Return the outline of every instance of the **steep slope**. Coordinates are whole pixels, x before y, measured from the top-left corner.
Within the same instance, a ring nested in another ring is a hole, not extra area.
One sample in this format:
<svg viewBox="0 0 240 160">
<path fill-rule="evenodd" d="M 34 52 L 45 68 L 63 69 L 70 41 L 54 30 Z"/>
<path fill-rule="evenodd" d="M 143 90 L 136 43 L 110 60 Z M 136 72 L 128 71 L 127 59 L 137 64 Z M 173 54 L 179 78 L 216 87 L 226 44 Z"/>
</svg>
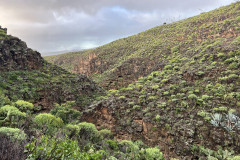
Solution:
<svg viewBox="0 0 240 160">
<path fill-rule="evenodd" d="M 148 75 L 153 71 L 162 70 L 164 66 L 168 63 L 167 57 L 172 56 L 176 53 L 181 54 L 198 54 L 192 49 L 201 47 L 203 43 L 210 44 L 219 41 L 226 41 L 231 39 L 240 35 L 239 26 L 239 18 L 240 14 L 239 5 L 239 1 L 229 6 L 220 8 L 216 10 L 206 13 L 202 13 L 201 15 L 177 22 L 157 27 L 136 35 L 127 38 L 121 39 L 98 48 L 90 50 L 54 56 L 45 57 L 46 60 L 62 67 L 74 73 L 83 73 L 89 75 L 106 88 L 119 88 L 123 86 L 126 86 L 140 77 Z M 209 41 L 210 38 L 213 41 Z"/>
<path fill-rule="evenodd" d="M 1 39 L 0 48 L 0 71 L 22 70 L 26 70 L 37 69 L 42 68 L 44 60 L 43 59 L 38 52 L 32 50 L 27 47 L 26 43 L 15 37 L 8 35 L 7 36 L 7 31 L 6 29 L 2 29 L 0 25 L 0 41 Z"/>
<path fill-rule="evenodd" d="M 211 45 L 203 43 L 201 47 L 190 50 L 188 54 L 184 55 L 178 54 L 168 57 L 168 62 L 161 71 L 156 71 L 132 84 L 125 88 L 118 90 L 109 90 L 109 97 L 91 106 L 92 110 L 90 110 L 84 115 L 83 120 L 95 123 L 99 128 L 106 127 L 112 130 L 118 139 L 142 140 L 149 145 L 159 145 L 167 157 L 177 157 L 180 159 L 194 159 L 205 158 L 209 156 L 217 157 L 224 152 L 219 149 L 233 151 L 239 155 L 240 137 L 240 75 L 240 37 L 230 40 L 219 41 L 209 40 Z"/>
<path fill-rule="evenodd" d="M 119 139 L 142 140 L 149 145 L 159 145 L 166 157 L 175 157 L 181 159 L 208 159 L 212 158 L 222 159 L 230 154 L 240 154 L 240 108 L 240 28 L 240 1 L 229 6 L 189 19 L 165 26 L 161 26 L 132 37 L 111 43 L 111 44 L 86 52 L 82 52 L 82 54 L 100 52 L 91 60 L 95 62 L 95 60 L 105 54 L 106 63 L 110 63 L 110 59 L 115 59 L 111 55 L 123 54 L 121 50 L 117 50 L 115 45 L 128 40 L 128 45 L 124 45 L 125 49 L 138 45 L 140 49 L 153 50 L 157 49 L 156 53 L 153 51 L 146 55 L 138 50 L 134 53 L 138 56 L 144 57 L 145 67 L 149 67 L 148 71 L 140 73 L 146 73 L 155 67 L 154 72 L 119 90 L 110 90 L 109 95 L 99 102 L 91 106 L 82 119 L 96 124 L 100 128 L 105 127 L 110 129 L 115 133 L 115 137 Z M 130 58 L 122 61 L 120 65 L 107 74 L 103 73 L 108 78 L 109 74 L 114 77 L 115 69 L 123 68 L 129 66 L 128 71 L 134 68 L 133 66 L 139 64 L 133 61 L 127 63 L 128 60 L 136 60 L 133 54 Z M 140 35 L 145 41 L 146 45 L 141 41 L 135 41 Z M 156 39 L 161 36 L 168 37 L 164 39 Z M 126 73 L 122 78 L 125 83 L 124 77 L 129 77 Z M 112 52 L 107 52 L 107 46 Z M 76 53 L 71 56 L 79 56 Z M 133 71 L 130 75 L 135 76 Z M 129 40 L 135 37 L 134 41 Z M 155 39 L 157 43 L 152 43 Z M 160 51 L 158 46 L 162 46 Z M 110 58 L 106 57 L 108 53 Z M 148 39 L 151 39 L 148 44 Z M 136 71 L 137 74 L 141 72 Z"/>
<path fill-rule="evenodd" d="M 57 66 L 47 63 L 41 56 L 37 51 L 34 51 L 27 47 L 26 43 L 17 38 L 6 34 L 6 29 L 0 28 L 0 70 L 0 89 L 13 101 L 20 99 L 28 100 L 34 103 L 43 109 L 50 110 L 55 102 L 60 104 L 67 101 L 76 101 L 79 108 L 83 107 L 91 101 L 97 95 L 102 93 L 102 91 L 93 81 L 89 80 L 86 76 L 77 74 L 72 74 Z"/>
<path fill-rule="evenodd" d="M 140 141 L 136 142 L 128 141 L 119 142 L 115 140 L 110 130 L 101 128 L 98 131 L 94 124 L 79 121 L 82 115 L 88 113 L 92 108 L 86 106 L 100 96 L 105 94 L 102 89 L 84 75 L 72 74 L 61 68 L 54 65 L 50 64 L 43 60 L 39 53 L 28 48 L 24 42 L 17 38 L 6 34 L 6 29 L 0 28 L 0 100 L 0 159 L 3 160 L 15 159 L 13 160 L 38 159 L 72 159 L 76 160 L 125 159 L 154 159 L 165 160 L 158 148 L 152 148 L 145 145 Z"/>
</svg>

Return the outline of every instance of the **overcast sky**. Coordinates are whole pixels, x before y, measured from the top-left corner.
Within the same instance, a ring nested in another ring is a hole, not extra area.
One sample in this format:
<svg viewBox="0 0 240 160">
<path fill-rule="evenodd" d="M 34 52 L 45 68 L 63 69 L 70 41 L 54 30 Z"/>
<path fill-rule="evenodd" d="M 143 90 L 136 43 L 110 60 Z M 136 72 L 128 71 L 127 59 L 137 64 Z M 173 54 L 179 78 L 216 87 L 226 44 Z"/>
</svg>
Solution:
<svg viewBox="0 0 240 160">
<path fill-rule="evenodd" d="M 162 24 L 193 16 L 202 12 L 206 12 L 224 5 L 226 5 L 236 1 L 237 0 L 0 0 L 0 25 L 8 28 L 8 33 L 18 37 L 27 42 L 28 46 L 40 52 L 44 55 L 50 54 L 50 52 L 87 49 L 99 46 L 120 38 L 132 35 Z"/>
</svg>

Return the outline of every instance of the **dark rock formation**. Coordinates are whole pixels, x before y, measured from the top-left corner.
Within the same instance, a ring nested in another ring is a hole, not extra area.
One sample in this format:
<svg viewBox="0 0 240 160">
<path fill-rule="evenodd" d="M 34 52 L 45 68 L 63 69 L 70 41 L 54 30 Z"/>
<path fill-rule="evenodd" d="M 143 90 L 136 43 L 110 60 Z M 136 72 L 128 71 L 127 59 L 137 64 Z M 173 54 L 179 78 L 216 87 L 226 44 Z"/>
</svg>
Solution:
<svg viewBox="0 0 240 160">
<path fill-rule="evenodd" d="M 43 66 L 43 61 L 44 61 L 39 52 L 33 50 L 27 47 L 26 43 L 22 41 L 18 38 L 12 36 L 8 36 L 5 38 L 0 40 L 0 71 L 22 70 L 37 69 L 38 69 Z"/>
</svg>

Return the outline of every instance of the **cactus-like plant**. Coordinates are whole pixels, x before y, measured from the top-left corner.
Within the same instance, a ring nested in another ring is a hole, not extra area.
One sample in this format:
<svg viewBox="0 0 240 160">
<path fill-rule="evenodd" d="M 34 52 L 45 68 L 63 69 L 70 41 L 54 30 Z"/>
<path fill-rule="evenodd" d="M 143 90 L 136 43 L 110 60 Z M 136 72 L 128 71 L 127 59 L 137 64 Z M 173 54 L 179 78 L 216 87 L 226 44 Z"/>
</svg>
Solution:
<svg viewBox="0 0 240 160">
<path fill-rule="evenodd" d="M 222 114 L 216 113 L 212 115 L 212 120 L 209 122 L 213 125 L 217 127 L 221 126 L 222 127 L 229 131 L 233 131 L 235 129 L 240 129 L 240 118 L 236 115 L 230 112 L 224 117 L 223 118 Z"/>
<path fill-rule="evenodd" d="M 221 125 L 222 121 L 222 115 L 218 113 L 216 113 L 212 115 L 212 120 L 210 122 L 211 124 L 217 127 Z"/>
</svg>

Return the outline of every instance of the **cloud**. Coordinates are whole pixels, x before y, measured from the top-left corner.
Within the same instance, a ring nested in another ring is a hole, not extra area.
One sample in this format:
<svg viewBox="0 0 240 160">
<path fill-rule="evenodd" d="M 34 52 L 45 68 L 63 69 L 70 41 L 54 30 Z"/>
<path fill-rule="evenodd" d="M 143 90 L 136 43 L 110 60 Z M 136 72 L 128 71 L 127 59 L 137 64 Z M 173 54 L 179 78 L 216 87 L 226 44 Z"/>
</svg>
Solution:
<svg viewBox="0 0 240 160">
<path fill-rule="evenodd" d="M 43 53 L 61 50 L 72 50 L 95 47 L 123 37 L 138 33 L 155 26 L 160 25 L 164 22 L 170 22 L 198 14 L 204 11 L 208 11 L 223 5 L 229 4 L 235 0 L 180 0 L 86 0 L 6 0 L 0 0 L 0 17 L 1 25 L 8 28 L 9 33 L 19 37 L 26 41 L 30 47 L 38 50 Z"/>
</svg>

